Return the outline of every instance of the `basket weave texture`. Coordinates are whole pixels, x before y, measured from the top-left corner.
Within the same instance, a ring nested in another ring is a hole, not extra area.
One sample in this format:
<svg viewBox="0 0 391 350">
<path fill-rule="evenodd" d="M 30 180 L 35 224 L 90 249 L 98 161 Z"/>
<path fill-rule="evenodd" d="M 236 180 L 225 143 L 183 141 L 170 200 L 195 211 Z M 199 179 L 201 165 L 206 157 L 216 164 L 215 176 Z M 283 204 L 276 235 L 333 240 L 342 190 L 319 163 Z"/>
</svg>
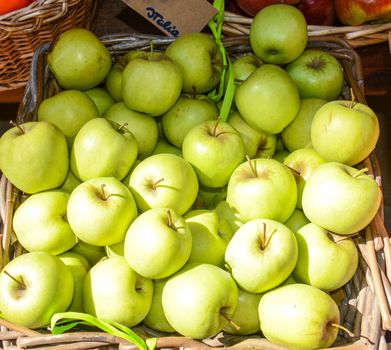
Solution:
<svg viewBox="0 0 391 350">
<path fill-rule="evenodd" d="M 332 293 L 340 308 L 341 324 L 352 332 L 354 337 L 341 330 L 333 348 L 343 350 L 384 350 L 389 349 L 386 339 L 386 331 L 391 331 L 391 316 L 390 312 L 391 296 L 390 274 L 391 270 L 391 249 L 390 238 L 384 225 L 383 206 L 378 214 L 367 228 L 354 237 L 359 253 L 359 266 L 352 280 L 342 288 Z M 82 330 L 60 335 L 53 335 L 46 330 L 35 330 L 27 329 L 0 319 L 0 349 L 60 349 L 64 350 L 79 349 L 136 349 L 136 346 L 125 340 L 100 331 Z M 222 332 L 212 339 L 198 341 L 174 334 L 169 335 L 155 332 L 141 324 L 133 329 L 142 337 L 157 337 L 156 348 L 211 349 L 224 346 L 226 349 L 237 350 L 251 349 L 280 350 L 286 349 L 272 344 L 258 335 L 247 337 L 233 336 Z M 53 95 L 58 87 L 46 64 L 46 54 L 51 46 L 45 45 L 37 49 L 33 62 L 30 79 L 27 85 L 18 116 L 18 124 L 36 119 L 36 112 L 42 99 Z M 348 99 L 354 94 L 357 101 L 365 103 L 360 59 L 356 52 L 343 40 L 333 37 L 314 37 L 309 40 L 308 46 L 326 50 L 342 62 L 345 74 L 345 87 L 341 98 Z M 0 235 L 2 242 L 0 253 L 1 266 L 24 252 L 12 233 L 12 223 L 13 213 L 22 198 L 22 194 L 3 176 L 0 182 Z M 135 35 L 113 35 L 101 38 L 113 55 L 120 55 L 132 49 L 149 50 L 151 40 L 155 50 L 163 50 L 173 39 L 165 37 L 133 34 Z M 234 36 L 225 38 L 224 44 L 231 57 L 237 57 L 250 51 L 248 36 Z M 362 164 L 369 169 L 368 173 L 373 176 L 381 188 L 381 173 L 375 154 L 373 154 Z"/>
<path fill-rule="evenodd" d="M 7 90 L 20 88 L 24 86 L 28 80 L 29 76 L 32 57 L 36 49 L 44 43 L 56 40 L 59 34 L 73 27 L 82 27 L 91 28 L 96 15 L 99 0 L 35 0 L 27 7 L 0 16 L 0 92 Z"/>
</svg>

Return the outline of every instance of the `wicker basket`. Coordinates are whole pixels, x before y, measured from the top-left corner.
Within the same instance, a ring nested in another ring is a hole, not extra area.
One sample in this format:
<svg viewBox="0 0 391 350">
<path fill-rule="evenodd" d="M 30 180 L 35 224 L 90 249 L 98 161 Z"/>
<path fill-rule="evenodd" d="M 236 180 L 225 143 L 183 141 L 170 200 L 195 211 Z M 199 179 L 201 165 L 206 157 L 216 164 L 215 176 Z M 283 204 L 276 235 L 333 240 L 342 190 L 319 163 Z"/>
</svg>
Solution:
<svg viewBox="0 0 391 350">
<path fill-rule="evenodd" d="M 314 37 L 326 35 L 334 35 L 342 38 L 354 48 L 376 44 L 384 42 L 388 42 L 390 51 L 391 54 L 391 23 L 385 23 L 381 24 L 367 24 L 355 26 L 332 26 L 312 25 L 308 25 L 308 35 Z M 253 18 L 230 11 L 225 11 L 225 15 L 223 28 L 223 32 L 227 35 L 248 35 Z"/>
<path fill-rule="evenodd" d="M 100 1 L 98 0 L 36 0 L 26 7 L 16 11 L 0 16 L 0 92 L 7 90 L 20 88 L 24 86 L 29 78 L 31 60 L 35 50 L 45 42 L 51 42 L 57 38 L 59 34 L 73 27 L 82 27 L 91 28 L 96 14 L 96 10 Z"/>
<path fill-rule="evenodd" d="M 355 237 L 355 241 L 359 250 L 359 266 L 352 280 L 342 288 L 332 293 L 340 308 L 341 324 L 351 331 L 354 337 L 341 330 L 333 348 L 343 350 L 386 350 L 389 346 L 386 341 L 386 333 L 391 330 L 391 317 L 390 313 L 391 293 L 390 277 L 391 269 L 391 251 L 390 238 L 384 226 L 383 207 L 381 207 L 378 214 L 369 226 Z M 63 350 L 78 349 L 136 349 L 136 346 L 125 340 L 94 329 L 82 329 L 59 335 L 53 335 L 47 330 L 36 331 L 19 326 L 0 319 L 0 345 L 2 349 L 59 349 Z M 274 350 L 281 350 L 286 348 L 274 345 L 258 335 L 247 337 L 234 336 L 222 333 L 211 339 L 198 341 L 174 334 L 169 335 L 155 332 L 140 324 L 133 329 L 142 337 L 157 337 L 156 348 L 209 349 L 223 346 L 233 350 L 255 349 Z M 39 48 L 34 56 L 30 78 L 18 114 L 18 123 L 36 119 L 37 108 L 42 99 L 55 93 L 56 86 L 46 64 L 46 54 L 50 48 L 49 43 Z M 338 58 L 343 65 L 346 79 L 342 98 L 350 98 L 353 93 L 358 101 L 365 103 L 360 59 L 356 52 L 344 41 L 335 37 L 311 37 L 307 46 L 326 50 Z M 12 234 L 12 220 L 14 211 L 20 201 L 22 194 L 3 176 L 0 182 L 0 210 L 2 225 L 0 233 L 2 240 L 0 255 L 2 265 L 22 253 L 22 249 Z M 170 38 L 137 34 L 132 36 L 114 35 L 101 38 L 114 54 L 120 54 L 132 49 L 149 49 L 151 39 L 156 50 L 163 49 L 174 39 Z M 238 56 L 250 51 L 247 35 L 224 38 L 224 43 L 231 56 Z M 374 154 L 363 162 L 381 186 L 380 169 Z"/>
</svg>

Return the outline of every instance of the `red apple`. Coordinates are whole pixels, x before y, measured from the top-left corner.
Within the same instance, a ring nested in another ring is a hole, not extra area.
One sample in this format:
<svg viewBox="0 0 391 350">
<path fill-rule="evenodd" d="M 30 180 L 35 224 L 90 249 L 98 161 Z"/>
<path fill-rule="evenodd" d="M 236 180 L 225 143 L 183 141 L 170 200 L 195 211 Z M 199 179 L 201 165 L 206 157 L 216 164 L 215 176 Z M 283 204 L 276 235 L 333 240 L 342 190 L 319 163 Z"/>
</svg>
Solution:
<svg viewBox="0 0 391 350">
<path fill-rule="evenodd" d="M 269 5 L 279 3 L 284 3 L 292 5 L 296 5 L 301 1 L 299 0 L 235 0 L 238 6 L 246 13 L 251 16 L 255 16 L 261 9 Z"/>
<path fill-rule="evenodd" d="M 334 0 L 335 12 L 337 17 L 343 24 L 348 25 L 359 25 L 363 23 L 371 21 L 386 22 L 391 21 L 391 0 Z"/>
<path fill-rule="evenodd" d="M 301 0 L 297 7 L 304 15 L 308 25 L 326 25 L 330 26 L 334 24 L 335 17 L 334 6 L 334 0 Z"/>
</svg>

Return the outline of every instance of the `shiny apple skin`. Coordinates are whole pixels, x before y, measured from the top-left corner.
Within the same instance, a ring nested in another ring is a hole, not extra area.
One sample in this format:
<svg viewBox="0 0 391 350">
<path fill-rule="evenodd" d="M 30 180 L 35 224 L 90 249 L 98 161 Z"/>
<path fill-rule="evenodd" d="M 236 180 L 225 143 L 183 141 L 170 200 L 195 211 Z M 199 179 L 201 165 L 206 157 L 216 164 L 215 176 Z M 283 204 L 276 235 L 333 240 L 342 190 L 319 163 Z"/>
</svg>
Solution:
<svg viewBox="0 0 391 350">
<path fill-rule="evenodd" d="M 334 4 L 334 0 L 301 0 L 297 7 L 303 14 L 306 18 L 307 24 L 312 25 L 325 25 L 330 26 L 334 24 L 335 20 Z"/>
</svg>

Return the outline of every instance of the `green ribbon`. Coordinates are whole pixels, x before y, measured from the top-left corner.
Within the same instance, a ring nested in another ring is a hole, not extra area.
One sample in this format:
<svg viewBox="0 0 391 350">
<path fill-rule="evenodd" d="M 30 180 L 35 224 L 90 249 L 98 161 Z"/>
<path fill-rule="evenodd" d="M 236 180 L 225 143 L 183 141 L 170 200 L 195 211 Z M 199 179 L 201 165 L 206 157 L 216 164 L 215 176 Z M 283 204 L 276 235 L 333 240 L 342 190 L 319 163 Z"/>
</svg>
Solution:
<svg viewBox="0 0 391 350">
<path fill-rule="evenodd" d="M 77 312 L 64 312 L 54 314 L 51 319 L 51 330 L 52 334 L 61 334 L 73 328 L 78 325 L 85 325 L 97 327 L 107 333 L 127 340 L 137 346 L 141 350 L 154 350 L 156 347 L 156 338 L 150 338 L 145 341 L 133 331 L 129 328 L 116 322 L 111 322 L 103 321 L 89 314 Z"/>
<path fill-rule="evenodd" d="M 214 101 L 217 102 L 224 98 L 220 109 L 220 118 L 222 121 L 226 121 L 230 112 L 235 92 L 234 75 L 233 68 L 229 57 L 222 40 L 222 28 L 224 21 L 224 8 L 225 4 L 224 0 L 215 0 L 213 5 L 219 12 L 210 20 L 208 24 L 222 55 L 223 63 L 223 68 L 220 81 L 218 88 L 209 93 L 208 97 Z"/>
</svg>

